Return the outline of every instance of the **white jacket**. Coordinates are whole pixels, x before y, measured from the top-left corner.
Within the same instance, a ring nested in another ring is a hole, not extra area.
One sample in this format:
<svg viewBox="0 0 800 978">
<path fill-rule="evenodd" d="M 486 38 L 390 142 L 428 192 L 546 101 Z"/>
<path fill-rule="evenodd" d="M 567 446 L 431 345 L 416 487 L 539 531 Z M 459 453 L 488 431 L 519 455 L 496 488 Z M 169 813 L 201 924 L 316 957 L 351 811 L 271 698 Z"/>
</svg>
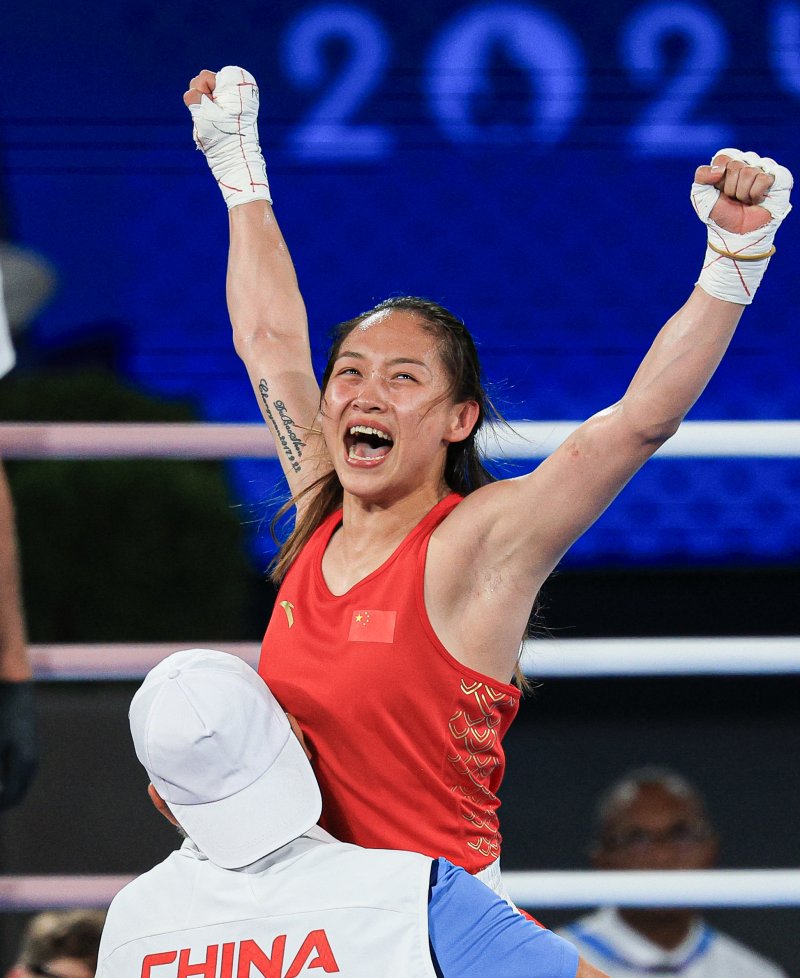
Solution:
<svg viewBox="0 0 800 978">
<path fill-rule="evenodd" d="M 428 891 L 432 860 L 413 853 L 365 849 L 337 842 L 316 827 L 283 848 L 242 870 L 225 870 L 212 863 L 189 841 L 164 861 L 125 887 L 111 903 L 101 942 L 97 978 L 255 978 L 323 978 L 327 973 L 349 978 L 435 978 L 428 940 Z"/>
</svg>

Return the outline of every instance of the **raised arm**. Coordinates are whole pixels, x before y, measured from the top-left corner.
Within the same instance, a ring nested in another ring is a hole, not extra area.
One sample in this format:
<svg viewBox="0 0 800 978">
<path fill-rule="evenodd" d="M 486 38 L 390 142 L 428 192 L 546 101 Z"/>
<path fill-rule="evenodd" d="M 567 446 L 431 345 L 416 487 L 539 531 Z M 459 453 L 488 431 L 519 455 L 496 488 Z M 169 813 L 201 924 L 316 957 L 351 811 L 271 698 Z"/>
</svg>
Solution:
<svg viewBox="0 0 800 978">
<path fill-rule="evenodd" d="M 727 149 L 716 155 L 711 165 L 698 167 L 692 189 L 691 202 L 708 228 L 708 246 L 698 284 L 684 306 L 660 330 L 621 400 L 585 423 L 535 472 L 515 486 L 519 493 L 531 497 L 545 515 L 544 526 L 535 536 L 535 554 L 541 565 L 532 572 L 546 577 L 572 542 L 593 523 L 643 463 L 674 433 L 711 378 L 728 347 L 744 308 L 752 299 L 768 263 L 776 229 L 789 209 L 791 173 L 769 160 Z"/>
<path fill-rule="evenodd" d="M 305 309 L 290 256 L 274 215 L 266 171 L 258 140 L 257 121 L 259 94 L 254 78 L 242 68 L 228 66 L 217 73 L 203 71 L 192 80 L 183 100 L 193 114 L 195 143 L 205 156 L 229 209 L 230 244 L 228 268 L 227 295 L 235 348 L 245 365 L 262 413 L 275 439 L 278 455 L 293 496 L 331 467 L 315 421 L 319 408 L 319 390 L 312 368 Z"/>
<path fill-rule="evenodd" d="M 588 420 L 530 475 L 480 488 L 449 516 L 438 534 L 442 543 L 472 539 L 457 561 L 436 566 L 438 550 L 432 544 L 426 581 L 434 626 L 448 648 L 477 648 L 485 671 L 501 677 L 509 673 L 533 598 L 566 550 L 601 514 L 638 469 L 675 431 L 710 379 L 725 352 L 746 304 L 750 302 L 771 254 L 775 230 L 789 209 L 790 173 L 773 162 L 728 149 L 696 173 L 692 199 L 699 216 L 708 224 L 709 246 L 699 283 L 686 303 L 661 329 L 621 400 Z M 482 620 L 493 622 L 494 651 L 477 639 Z M 470 566 L 476 587 L 463 597 L 457 587 Z M 468 655 L 470 664 L 480 668 L 482 663 Z"/>
</svg>

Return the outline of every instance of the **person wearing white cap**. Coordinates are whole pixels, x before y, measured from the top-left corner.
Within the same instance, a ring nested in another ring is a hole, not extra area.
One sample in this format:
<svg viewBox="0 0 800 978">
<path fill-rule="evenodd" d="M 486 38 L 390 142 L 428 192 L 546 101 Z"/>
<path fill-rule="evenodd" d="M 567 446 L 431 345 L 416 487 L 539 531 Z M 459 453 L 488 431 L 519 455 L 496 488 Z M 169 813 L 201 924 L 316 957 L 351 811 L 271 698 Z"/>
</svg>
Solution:
<svg viewBox="0 0 800 978">
<path fill-rule="evenodd" d="M 111 904 L 100 945 L 97 978 L 137 976 L 144 978 L 300 978 L 304 975 L 338 974 L 345 978 L 470 978 L 484 975 L 547 978 L 603 978 L 603 973 L 584 962 L 568 942 L 526 920 L 477 879 L 444 860 L 403 851 L 371 850 L 338 842 L 316 825 L 321 811 L 321 796 L 310 765 L 284 713 L 261 678 L 236 656 L 213 650 L 195 649 L 173 653 L 150 671 L 130 705 L 130 725 L 136 752 L 150 779 L 149 794 L 157 809 L 186 833 L 182 847 L 122 890 Z"/>
</svg>

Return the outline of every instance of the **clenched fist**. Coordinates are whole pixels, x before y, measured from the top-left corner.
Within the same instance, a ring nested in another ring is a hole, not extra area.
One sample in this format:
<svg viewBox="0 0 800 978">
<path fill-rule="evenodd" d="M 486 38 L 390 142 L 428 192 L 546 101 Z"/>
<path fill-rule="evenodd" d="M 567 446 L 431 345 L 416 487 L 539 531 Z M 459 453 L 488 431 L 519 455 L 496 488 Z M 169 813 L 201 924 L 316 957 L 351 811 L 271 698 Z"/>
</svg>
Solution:
<svg viewBox="0 0 800 978">
<path fill-rule="evenodd" d="M 751 152 L 744 153 L 735 149 L 724 149 L 715 154 L 711 164 L 697 168 L 691 194 L 692 204 L 699 217 L 709 227 L 706 257 L 698 283 L 706 292 L 723 300 L 743 304 L 750 304 L 774 250 L 773 240 L 778 227 L 791 208 L 789 198 L 794 181 L 789 170 L 769 158 L 762 158 Z"/>
<path fill-rule="evenodd" d="M 259 97 L 257 85 L 252 75 L 244 69 L 234 66 L 228 66 L 215 73 L 205 69 L 192 79 L 183 99 L 192 114 L 194 125 L 193 135 L 196 146 L 204 154 L 229 208 L 255 200 L 271 200 L 265 165 L 259 144 L 257 124 Z"/>
</svg>

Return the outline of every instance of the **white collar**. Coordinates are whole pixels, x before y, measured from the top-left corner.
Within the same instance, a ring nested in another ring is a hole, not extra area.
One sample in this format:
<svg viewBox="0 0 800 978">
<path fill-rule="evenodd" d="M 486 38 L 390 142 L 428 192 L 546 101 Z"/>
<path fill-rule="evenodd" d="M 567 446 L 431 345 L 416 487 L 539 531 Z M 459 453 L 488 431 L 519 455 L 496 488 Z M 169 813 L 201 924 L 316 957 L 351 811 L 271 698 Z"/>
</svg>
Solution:
<svg viewBox="0 0 800 978">
<path fill-rule="evenodd" d="M 608 944 L 615 954 L 633 967 L 651 970 L 661 968 L 672 971 L 679 971 L 692 960 L 709 940 L 710 930 L 699 916 L 693 919 L 687 936 L 675 949 L 668 950 L 654 943 L 626 923 L 621 917 L 617 908 L 606 906 L 581 922 L 581 939 L 597 936 L 600 941 Z"/>
<path fill-rule="evenodd" d="M 246 873 L 258 873 L 272 865 L 309 848 L 305 840 L 326 844 L 337 843 L 336 839 L 318 825 L 314 825 L 301 835 L 277 850 L 267 854 L 249 865 L 229 870 L 233 872 Z M 182 855 L 202 861 L 211 861 L 190 838 L 186 837 L 179 851 Z"/>
</svg>

